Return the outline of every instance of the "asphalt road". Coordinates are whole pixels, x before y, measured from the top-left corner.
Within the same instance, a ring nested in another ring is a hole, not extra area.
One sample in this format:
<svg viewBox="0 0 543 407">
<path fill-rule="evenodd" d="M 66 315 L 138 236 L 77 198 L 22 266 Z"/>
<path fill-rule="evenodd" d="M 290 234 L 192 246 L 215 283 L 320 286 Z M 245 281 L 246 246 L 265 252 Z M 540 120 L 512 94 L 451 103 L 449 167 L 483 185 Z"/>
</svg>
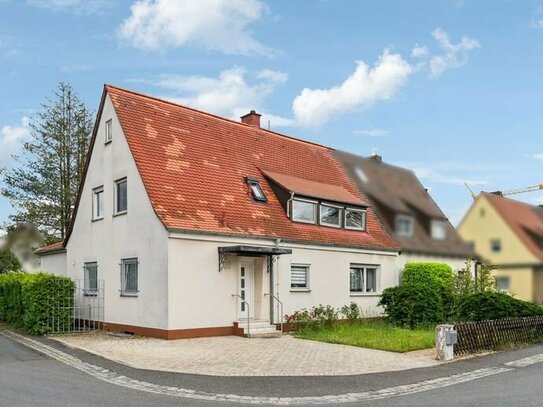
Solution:
<svg viewBox="0 0 543 407">
<path fill-rule="evenodd" d="M 104 382 L 48 357 L 0 335 L 0 407 L 39 406 L 158 406 L 211 406 L 219 403 L 210 401 L 201 401 L 160 395 L 129 389 Z M 364 402 L 364 406 L 495 406 L 543 406 L 543 362 L 532 365 L 461 384 L 404 396 Z M 543 353 L 543 346 L 534 347 L 495 355 L 471 361 L 453 363 L 440 369 L 439 374 L 453 374 L 463 370 L 467 371 L 485 366 L 498 366 L 504 362 L 535 354 Z M 397 385 L 427 378 L 429 372 L 437 373 L 435 369 L 418 369 L 413 371 L 375 376 L 357 377 L 358 387 L 375 387 L 377 381 Z M 328 390 L 336 389 L 331 394 L 340 394 L 354 389 L 344 386 L 342 382 L 355 384 L 352 378 L 322 378 L 321 384 L 328 383 Z M 236 393 L 250 382 L 244 378 L 234 378 L 238 383 L 228 382 L 231 391 Z M 218 384 L 200 376 L 200 389 L 212 392 Z M 290 386 L 287 392 L 293 395 L 294 389 L 301 386 L 295 379 L 283 378 Z M 163 382 L 164 377 L 146 372 L 146 379 Z M 183 376 L 174 376 L 171 380 L 187 382 Z M 246 390 L 254 394 L 259 386 L 250 386 L 253 390 Z M 196 385 L 198 378 L 192 377 L 192 384 Z M 351 403 L 344 406 L 354 406 L 363 404 Z M 136 371 L 126 372 L 134 375 Z M 237 405 L 233 401 L 228 405 Z"/>
</svg>

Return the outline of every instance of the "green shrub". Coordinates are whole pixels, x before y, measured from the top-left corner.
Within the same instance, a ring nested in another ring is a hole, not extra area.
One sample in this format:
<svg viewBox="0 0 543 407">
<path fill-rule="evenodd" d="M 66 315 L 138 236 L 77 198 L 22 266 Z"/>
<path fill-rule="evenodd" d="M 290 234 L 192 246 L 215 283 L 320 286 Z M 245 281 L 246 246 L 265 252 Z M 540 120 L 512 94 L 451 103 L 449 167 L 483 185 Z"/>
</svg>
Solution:
<svg viewBox="0 0 543 407">
<path fill-rule="evenodd" d="M 517 299 L 504 293 L 484 291 L 468 295 L 460 299 L 458 305 L 458 312 L 457 319 L 461 321 L 477 321 L 530 316 L 543 315 L 543 307 L 535 304 Z"/>
<path fill-rule="evenodd" d="M 359 305 L 353 301 L 349 304 L 348 305 L 344 305 L 340 310 L 340 314 L 344 316 L 344 317 L 352 322 L 355 322 L 360 320 L 362 315 L 361 316 L 361 311 Z"/>
<path fill-rule="evenodd" d="M 31 274 L 9 273 L 0 276 L 0 319 L 19 327 L 23 327 L 30 334 L 39 335 L 51 332 L 54 325 L 56 331 L 68 330 L 71 326 L 72 320 L 72 312 L 74 301 L 74 282 L 67 278 L 43 273 Z"/>
<path fill-rule="evenodd" d="M 399 326 L 413 328 L 426 326 L 437 323 L 443 322 L 445 318 L 443 302 L 439 294 L 433 287 L 423 284 L 406 283 L 402 282 L 400 286 L 388 288 L 383 291 L 379 305 L 383 307 L 387 316 L 391 322 Z"/>
</svg>

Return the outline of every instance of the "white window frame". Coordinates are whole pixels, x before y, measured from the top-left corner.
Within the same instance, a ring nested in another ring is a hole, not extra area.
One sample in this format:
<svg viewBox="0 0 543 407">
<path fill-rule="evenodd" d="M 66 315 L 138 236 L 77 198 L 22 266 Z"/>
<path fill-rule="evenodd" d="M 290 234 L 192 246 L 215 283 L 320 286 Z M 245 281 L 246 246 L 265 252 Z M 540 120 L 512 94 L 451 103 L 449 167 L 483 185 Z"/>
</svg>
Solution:
<svg viewBox="0 0 543 407">
<path fill-rule="evenodd" d="M 508 276 L 497 276 L 495 279 L 495 286 L 497 291 L 502 292 L 509 293 L 511 288 L 511 278 Z M 506 280 L 507 282 L 507 288 L 505 288 L 503 289 L 498 287 L 498 280 Z"/>
<path fill-rule="evenodd" d="M 311 224 L 317 224 L 318 211 L 318 207 L 319 203 L 320 202 L 312 200 L 297 198 L 293 198 L 291 202 L 291 219 L 296 222 Z M 294 203 L 297 202 L 301 202 L 313 204 L 313 221 L 311 221 L 300 219 L 295 219 L 294 216 Z"/>
<path fill-rule="evenodd" d="M 320 202 L 319 205 L 319 215 L 318 213 L 319 220 L 319 224 L 324 226 L 337 228 L 341 228 L 342 226 L 342 220 L 344 211 L 344 207 L 339 205 L 329 203 L 325 202 Z M 323 222 L 322 217 L 322 209 L 320 209 L 324 206 L 325 207 L 334 208 L 339 210 L 338 219 L 338 223 L 336 224 L 331 223 Z"/>
<path fill-rule="evenodd" d="M 349 267 L 349 291 L 351 296 L 364 296 L 379 295 L 380 291 L 380 266 L 378 265 L 363 264 L 355 263 L 351 263 Z M 352 290 L 351 281 L 351 274 L 353 269 L 362 270 L 362 290 L 358 291 Z M 367 291 L 367 269 L 375 269 L 375 291 Z"/>
<path fill-rule="evenodd" d="M 355 230 L 359 230 L 362 231 L 366 230 L 367 213 L 365 209 L 360 209 L 356 208 L 346 207 L 344 211 L 344 225 L 345 229 Z M 362 227 L 360 228 L 351 226 L 347 226 L 347 213 L 349 212 L 358 212 L 362 214 Z"/>
<path fill-rule="evenodd" d="M 447 228 L 446 221 L 437 219 L 433 219 L 431 222 L 431 235 L 432 239 L 437 240 L 445 240 L 447 237 Z M 436 233 L 438 229 L 443 232 L 443 236 Z"/>
<path fill-rule="evenodd" d="M 497 238 L 490 240 L 490 249 L 492 253 L 501 253 L 502 249 L 502 244 L 501 239 Z M 498 247 L 499 245 L 499 250 L 494 250 L 494 245 L 497 241 Z"/>
<path fill-rule="evenodd" d="M 310 264 L 304 263 L 291 263 L 290 270 L 290 291 L 295 292 L 309 292 L 310 290 Z M 295 268 L 304 268 L 305 270 L 305 287 L 293 287 L 292 284 L 292 269 Z"/>
<path fill-rule="evenodd" d="M 96 296 L 98 291 L 98 263 L 95 261 L 91 262 L 85 262 L 83 266 L 84 273 L 84 288 L 83 292 L 85 296 Z M 91 279 L 89 273 L 92 267 L 96 273 L 94 281 L 95 283 L 95 288 L 90 285 Z"/>
<path fill-rule="evenodd" d="M 122 296 L 137 296 L 139 292 L 139 262 L 137 256 L 132 258 L 127 258 L 121 259 L 120 268 L 121 288 L 120 292 Z M 126 285 L 128 280 L 126 272 L 127 272 L 126 266 L 129 264 L 135 264 L 136 266 L 135 270 L 136 274 L 136 279 L 135 277 L 136 285 L 135 289 L 131 288 L 132 289 L 127 289 Z"/>
<path fill-rule="evenodd" d="M 395 216 L 395 232 L 398 236 L 409 237 L 413 236 L 414 230 L 414 218 L 415 217 L 407 215 L 399 214 Z M 409 221 L 409 231 L 405 232 L 404 231 L 400 231 L 398 227 L 398 223 L 403 220 Z"/>
<path fill-rule="evenodd" d="M 114 214 L 117 215 L 121 215 L 127 213 L 128 205 L 128 190 L 127 177 L 124 177 L 114 181 Z M 126 209 L 118 211 L 119 188 L 119 185 L 123 183 L 126 183 Z"/>
<path fill-rule="evenodd" d="M 99 220 L 104 218 L 104 189 L 103 185 L 98 187 L 97 187 L 92 190 L 93 193 L 92 198 L 92 220 Z M 98 202 L 100 198 L 102 205 Z M 102 213 L 98 213 L 101 209 Z"/>
<path fill-rule="evenodd" d="M 112 123 L 112 119 L 110 119 L 105 122 L 105 126 L 104 143 L 107 144 L 111 142 L 112 140 L 113 132 Z"/>
</svg>

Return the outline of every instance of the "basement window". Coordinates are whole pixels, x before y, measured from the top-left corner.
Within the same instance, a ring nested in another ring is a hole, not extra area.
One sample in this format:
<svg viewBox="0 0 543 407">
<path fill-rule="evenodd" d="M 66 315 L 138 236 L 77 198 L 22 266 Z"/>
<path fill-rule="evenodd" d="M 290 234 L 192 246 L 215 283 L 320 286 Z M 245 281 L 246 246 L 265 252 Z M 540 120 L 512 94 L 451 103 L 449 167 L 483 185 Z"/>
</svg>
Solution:
<svg viewBox="0 0 543 407">
<path fill-rule="evenodd" d="M 245 180 L 248 185 L 249 185 L 253 199 L 256 201 L 263 202 L 267 202 L 267 198 L 263 191 L 263 190 L 257 178 L 251 177 L 246 177 Z"/>
</svg>

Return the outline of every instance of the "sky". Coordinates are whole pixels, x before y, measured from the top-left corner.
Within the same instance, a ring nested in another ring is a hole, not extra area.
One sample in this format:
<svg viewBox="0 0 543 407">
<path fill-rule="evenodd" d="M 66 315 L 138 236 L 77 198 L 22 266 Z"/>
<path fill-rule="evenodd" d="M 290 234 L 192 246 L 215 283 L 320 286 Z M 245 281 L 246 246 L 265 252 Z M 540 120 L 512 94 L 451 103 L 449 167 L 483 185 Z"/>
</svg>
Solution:
<svg viewBox="0 0 543 407">
<path fill-rule="evenodd" d="M 12 154 L 20 153 L 22 142 L 30 136 L 29 123 L 61 80 L 70 83 L 90 109 L 97 110 L 104 82 L 131 89 L 235 119 L 254 108 L 263 115 L 263 125 L 276 131 L 365 156 L 379 153 L 385 162 L 413 169 L 453 224 L 457 224 L 472 202 L 464 181 L 476 192 L 513 189 L 543 183 L 543 1 L 469 0 L 402 1 L 308 0 L 303 1 L 225 0 L 0 0 L 0 167 L 13 167 Z M 543 191 L 513 196 L 533 204 L 543 203 Z M 0 196 L 0 222 L 6 222 L 13 210 L 8 201 Z"/>
</svg>

